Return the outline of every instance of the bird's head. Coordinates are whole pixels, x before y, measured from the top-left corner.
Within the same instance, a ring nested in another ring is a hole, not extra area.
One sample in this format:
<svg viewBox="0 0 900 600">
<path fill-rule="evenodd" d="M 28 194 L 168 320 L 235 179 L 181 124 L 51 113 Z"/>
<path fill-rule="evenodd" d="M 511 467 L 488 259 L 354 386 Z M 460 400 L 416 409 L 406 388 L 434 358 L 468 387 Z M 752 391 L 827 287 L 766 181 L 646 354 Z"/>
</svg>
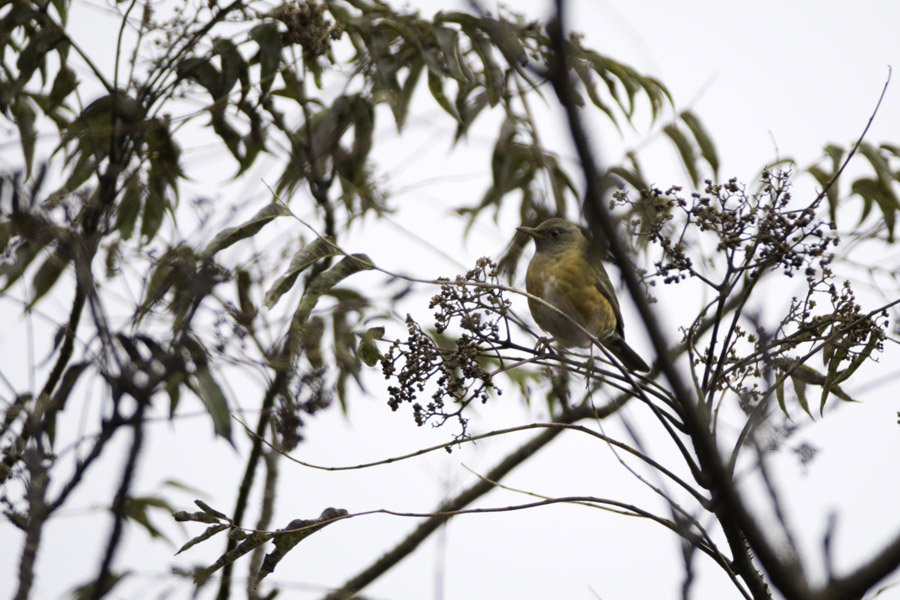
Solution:
<svg viewBox="0 0 900 600">
<path fill-rule="evenodd" d="M 578 226 L 562 218 L 552 218 L 544 221 L 536 227 L 517 227 L 517 231 L 525 234 L 533 238 L 538 252 L 565 250 L 572 247 L 587 246 L 587 240 Z"/>
</svg>

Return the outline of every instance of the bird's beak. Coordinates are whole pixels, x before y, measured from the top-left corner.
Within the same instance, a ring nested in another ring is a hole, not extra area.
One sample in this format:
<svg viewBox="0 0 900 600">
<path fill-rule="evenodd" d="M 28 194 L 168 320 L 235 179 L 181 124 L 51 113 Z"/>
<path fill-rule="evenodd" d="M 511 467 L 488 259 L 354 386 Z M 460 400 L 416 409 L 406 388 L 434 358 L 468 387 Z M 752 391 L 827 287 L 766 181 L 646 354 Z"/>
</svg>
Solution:
<svg viewBox="0 0 900 600">
<path fill-rule="evenodd" d="M 517 231 L 527 235 L 532 238 L 537 239 L 543 236 L 534 228 L 530 227 L 521 226 L 516 228 Z"/>
</svg>

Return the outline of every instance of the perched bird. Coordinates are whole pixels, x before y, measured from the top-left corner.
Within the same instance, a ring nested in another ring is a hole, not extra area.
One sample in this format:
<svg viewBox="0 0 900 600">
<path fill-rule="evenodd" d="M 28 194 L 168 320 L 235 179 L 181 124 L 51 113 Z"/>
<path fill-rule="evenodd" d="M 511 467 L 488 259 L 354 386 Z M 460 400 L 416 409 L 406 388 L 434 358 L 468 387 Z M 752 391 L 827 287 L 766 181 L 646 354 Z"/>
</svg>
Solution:
<svg viewBox="0 0 900 600">
<path fill-rule="evenodd" d="M 529 308 L 536 323 L 564 346 L 587 347 L 592 341 L 572 320 L 579 324 L 592 334 L 629 369 L 642 372 L 649 371 L 649 367 L 625 341 L 621 311 L 610 279 L 602 264 L 589 259 L 589 241 L 575 224 L 560 218 L 550 218 L 536 227 L 518 227 L 517 230 L 533 238 L 536 246 L 536 251 L 529 264 L 526 275 L 526 290 L 531 294 L 541 298 L 572 318 L 571 320 L 532 298 L 528 299 Z"/>
</svg>

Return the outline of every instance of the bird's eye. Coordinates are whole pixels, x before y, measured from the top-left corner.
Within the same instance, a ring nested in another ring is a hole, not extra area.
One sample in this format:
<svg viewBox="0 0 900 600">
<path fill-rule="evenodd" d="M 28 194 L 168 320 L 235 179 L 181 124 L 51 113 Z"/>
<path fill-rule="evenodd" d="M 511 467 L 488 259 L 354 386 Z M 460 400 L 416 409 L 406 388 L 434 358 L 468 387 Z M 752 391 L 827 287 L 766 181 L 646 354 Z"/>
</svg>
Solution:
<svg viewBox="0 0 900 600">
<path fill-rule="evenodd" d="M 554 229 L 550 231 L 551 238 L 552 237 L 557 237 L 561 231 Z"/>
</svg>

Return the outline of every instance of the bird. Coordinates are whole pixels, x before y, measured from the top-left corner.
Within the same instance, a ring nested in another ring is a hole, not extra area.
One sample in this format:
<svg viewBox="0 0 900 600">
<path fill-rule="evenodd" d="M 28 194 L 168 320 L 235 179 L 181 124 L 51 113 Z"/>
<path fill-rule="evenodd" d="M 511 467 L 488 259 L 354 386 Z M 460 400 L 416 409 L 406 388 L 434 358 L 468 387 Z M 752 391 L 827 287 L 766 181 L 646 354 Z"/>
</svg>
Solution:
<svg viewBox="0 0 900 600">
<path fill-rule="evenodd" d="M 591 260 L 589 256 L 590 243 L 577 225 L 562 218 L 551 218 L 534 227 L 516 227 L 518 231 L 534 239 L 536 250 L 528 266 L 526 274 L 526 291 L 533 296 L 540 298 L 570 317 L 570 319 L 533 298 L 528 297 L 528 304 L 535 322 L 564 347 L 588 347 L 592 340 L 575 322 L 589 332 L 630 370 L 646 373 L 650 369 L 642 358 L 625 342 L 623 317 L 610 279 L 601 262 Z"/>
</svg>

